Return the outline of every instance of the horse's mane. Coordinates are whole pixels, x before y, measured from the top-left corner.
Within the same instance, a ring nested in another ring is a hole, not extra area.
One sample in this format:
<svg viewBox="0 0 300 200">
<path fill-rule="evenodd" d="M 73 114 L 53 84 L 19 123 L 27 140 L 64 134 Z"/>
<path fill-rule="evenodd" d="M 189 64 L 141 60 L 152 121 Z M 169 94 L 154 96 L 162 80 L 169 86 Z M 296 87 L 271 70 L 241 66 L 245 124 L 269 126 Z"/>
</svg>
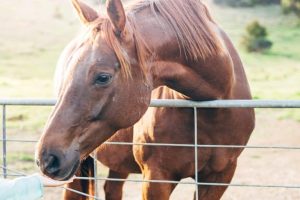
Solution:
<svg viewBox="0 0 300 200">
<path fill-rule="evenodd" d="M 167 23 L 171 29 L 167 30 L 164 26 L 162 29 L 171 34 L 175 33 L 180 50 L 184 54 L 187 59 L 195 61 L 201 59 L 205 59 L 210 56 L 218 54 L 224 48 L 212 26 L 214 22 L 205 5 L 199 0 L 138 0 L 127 7 L 127 18 L 133 29 L 140 63 L 145 66 L 146 57 L 151 53 L 147 47 L 147 41 L 144 41 L 142 36 L 138 32 L 136 22 L 139 19 L 135 17 L 137 13 L 145 9 L 149 9 L 154 16 L 162 16 L 160 17 L 156 17 L 158 24 L 162 25 Z M 129 58 L 125 51 L 117 41 L 115 37 L 112 29 L 108 22 L 106 23 L 105 30 L 108 36 L 108 40 L 115 52 L 121 64 L 124 73 L 130 76 L 130 69 Z M 159 22 L 163 19 L 164 23 Z"/>
<path fill-rule="evenodd" d="M 200 0 L 141 0 L 129 6 L 129 13 L 135 13 L 140 11 L 146 8 L 150 8 L 153 15 L 160 15 L 169 26 L 172 30 L 168 30 L 162 27 L 165 31 L 169 31 L 175 33 L 180 47 L 187 57 L 191 59 L 196 60 L 200 57 L 205 59 L 207 57 L 211 55 L 219 52 L 222 47 L 219 40 L 216 36 L 215 32 L 212 30 L 212 26 L 213 20 L 206 7 Z M 155 19 L 159 20 L 162 18 L 157 18 Z"/>
</svg>

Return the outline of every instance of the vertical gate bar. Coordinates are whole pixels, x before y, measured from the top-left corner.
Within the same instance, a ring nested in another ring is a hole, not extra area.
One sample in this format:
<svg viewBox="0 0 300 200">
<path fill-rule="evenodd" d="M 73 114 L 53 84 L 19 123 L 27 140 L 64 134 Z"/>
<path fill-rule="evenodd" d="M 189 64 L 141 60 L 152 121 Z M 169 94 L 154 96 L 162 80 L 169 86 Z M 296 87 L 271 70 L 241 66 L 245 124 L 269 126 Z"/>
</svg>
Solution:
<svg viewBox="0 0 300 200">
<path fill-rule="evenodd" d="M 3 105 L 2 116 L 2 132 L 3 146 L 3 150 L 2 154 L 3 158 L 3 167 L 4 165 L 3 172 L 3 177 L 6 178 L 7 178 L 7 170 L 6 153 L 6 105 Z"/>
<path fill-rule="evenodd" d="M 94 152 L 94 157 L 93 155 L 94 159 L 94 180 L 95 194 L 96 200 L 98 197 L 98 183 L 97 179 L 98 175 L 97 171 L 98 173 L 97 164 L 97 155 L 95 150 Z"/>
<path fill-rule="evenodd" d="M 195 200 L 198 200 L 199 189 L 198 188 L 198 134 L 197 117 L 197 107 L 194 107 L 194 136 L 195 154 L 194 152 L 195 156 L 195 188 L 196 186 L 195 191 Z"/>
</svg>

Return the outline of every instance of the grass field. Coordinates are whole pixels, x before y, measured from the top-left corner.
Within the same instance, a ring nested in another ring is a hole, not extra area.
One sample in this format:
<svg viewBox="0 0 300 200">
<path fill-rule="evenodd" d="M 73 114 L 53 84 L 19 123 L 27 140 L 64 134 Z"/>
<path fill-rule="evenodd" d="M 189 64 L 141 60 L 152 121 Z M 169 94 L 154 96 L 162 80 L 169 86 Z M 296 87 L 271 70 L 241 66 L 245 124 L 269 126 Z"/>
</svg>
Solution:
<svg viewBox="0 0 300 200">
<path fill-rule="evenodd" d="M 68 1 L 56 0 L 11 0 L 0 2 L 0 20 L 1 24 L 0 33 L 0 98 L 53 98 L 52 79 L 57 59 L 64 46 L 80 31 L 81 26 Z M 284 16 L 278 6 L 273 6 L 237 9 L 217 6 L 206 0 L 216 20 L 230 36 L 238 48 L 246 69 L 253 94 L 255 99 L 300 99 L 300 27 L 295 16 Z M 7 123 L 9 138 L 38 139 L 51 108 L 16 107 L 8 107 Z M 268 29 L 269 37 L 275 45 L 269 52 L 262 54 L 249 54 L 240 47 L 239 43 L 244 31 L 245 25 L 256 18 Z M 8 161 L 10 165 L 23 171 L 30 172 L 34 171 L 33 162 L 33 144 L 14 144 L 8 143 L 9 152 Z M 259 116 L 266 115 L 275 122 L 285 123 L 292 121 L 294 127 L 300 124 L 300 114 L 299 110 L 257 110 Z M 2 152 L 2 143 L 0 147 Z"/>
<path fill-rule="evenodd" d="M 253 8 L 245 8 L 235 9 L 216 6 L 210 3 L 210 6 L 216 19 L 230 36 L 235 44 L 238 48 L 249 79 L 254 99 L 300 99 L 300 45 L 300 32 L 299 21 L 292 15 L 289 16 L 283 15 L 279 6 L 261 6 Z M 259 20 L 268 30 L 270 40 L 275 44 L 269 52 L 262 54 L 252 53 L 250 54 L 244 51 L 240 44 L 241 36 L 246 33 L 244 29 L 247 24 L 254 20 Z M 274 113 L 275 116 L 279 119 L 292 119 L 300 121 L 300 112 L 297 110 L 285 110 Z"/>
</svg>

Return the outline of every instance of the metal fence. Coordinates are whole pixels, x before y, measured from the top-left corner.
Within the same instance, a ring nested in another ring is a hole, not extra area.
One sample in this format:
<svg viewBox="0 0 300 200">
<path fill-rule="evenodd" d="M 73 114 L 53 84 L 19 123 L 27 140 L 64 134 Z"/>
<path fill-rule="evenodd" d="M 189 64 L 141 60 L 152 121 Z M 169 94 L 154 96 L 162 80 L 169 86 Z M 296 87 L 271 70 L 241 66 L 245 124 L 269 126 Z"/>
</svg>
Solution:
<svg viewBox="0 0 300 200">
<path fill-rule="evenodd" d="M 198 134 L 197 131 L 197 109 L 202 108 L 300 108 L 300 100 L 224 100 L 220 100 L 200 102 L 181 100 L 152 100 L 150 107 L 168 107 L 191 108 L 194 110 L 194 144 L 177 144 L 155 143 L 138 143 L 116 142 L 107 142 L 107 144 L 114 145 L 133 145 L 156 146 L 181 147 L 188 147 L 194 149 L 195 159 L 195 181 L 184 182 L 165 180 L 148 180 L 126 179 L 117 179 L 97 177 L 97 173 L 95 173 L 95 177 L 90 177 L 86 178 L 82 177 L 78 177 L 78 179 L 88 179 L 95 180 L 96 192 L 96 196 L 91 198 L 97 199 L 101 199 L 97 196 L 98 192 L 97 181 L 101 180 L 110 181 L 146 182 L 157 183 L 188 184 L 195 185 L 196 200 L 198 195 L 198 186 L 219 186 L 244 187 L 267 188 L 283 188 L 300 190 L 300 185 L 271 185 L 249 184 L 238 184 L 232 183 L 228 184 L 220 183 L 209 183 L 199 182 L 197 173 L 198 163 L 198 148 L 231 148 L 266 149 L 300 150 L 300 146 L 266 146 L 232 145 L 201 145 L 197 143 Z M 7 145 L 6 147 L 7 142 L 34 143 L 38 141 L 29 140 L 7 139 L 6 120 L 7 106 L 54 106 L 56 101 L 53 99 L 0 99 L 0 106 L 2 106 L 2 137 L 1 141 L 3 146 L 2 153 L 2 161 L 3 165 L 0 168 L 2 168 L 2 174 L 0 173 L 5 179 L 9 176 L 23 176 L 27 174 L 11 169 L 7 166 Z M 69 190 L 82 195 L 90 197 L 90 196 L 79 191 L 78 191 L 63 187 L 63 189 Z M 97 162 L 95 159 L 95 171 L 97 168 Z"/>
</svg>

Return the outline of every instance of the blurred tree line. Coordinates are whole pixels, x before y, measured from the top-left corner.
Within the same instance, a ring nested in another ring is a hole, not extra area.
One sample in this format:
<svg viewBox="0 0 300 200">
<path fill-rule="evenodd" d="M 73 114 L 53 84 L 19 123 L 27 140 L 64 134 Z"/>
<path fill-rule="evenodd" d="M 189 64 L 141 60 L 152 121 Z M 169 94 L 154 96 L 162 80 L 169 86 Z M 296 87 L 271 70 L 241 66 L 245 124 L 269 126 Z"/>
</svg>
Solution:
<svg viewBox="0 0 300 200">
<path fill-rule="evenodd" d="M 282 4 L 283 12 L 286 14 L 291 13 L 295 13 L 300 19 L 300 0 L 282 0 Z"/>
<path fill-rule="evenodd" d="M 264 5 L 281 4 L 283 11 L 286 14 L 291 13 L 295 13 L 300 19 L 300 0 L 214 0 L 214 2 L 218 4 L 230 6 L 235 7 L 250 7 L 258 5 Z"/>
<path fill-rule="evenodd" d="M 264 5 L 281 4 L 283 11 L 285 14 L 294 13 L 300 18 L 300 0 L 214 0 L 214 2 L 218 4 L 230 6 L 235 7 L 250 7 L 258 5 Z"/>
<path fill-rule="evenodd" d="M 256 20 L 249 23 L 246 27 L 246 31 L 241 40 L 241 45 L 249 52 L 264 52 L 268 50 L 272 47 L 273 43 L 267 38 L 268 34 L 267 32 L 267 28 L 262 25 Z M 281 5 L 284 14 L 294 13 L 298 16 L 300 22 L 300 0 L 214 0 L 215 3 L 218 4 L 234 7 L 252 7 L 258 5 L 266 5 L 264 6 L 275 4 Z"/>
<path fill-rule="evenodd" d="M 265 5 L 276 4 L 280 4 L 281 0 L 214 0 L 215 3 L 219 4 L 226 5 L 234 7 L 249 7 L 257 5 Z"/>
</svg>

